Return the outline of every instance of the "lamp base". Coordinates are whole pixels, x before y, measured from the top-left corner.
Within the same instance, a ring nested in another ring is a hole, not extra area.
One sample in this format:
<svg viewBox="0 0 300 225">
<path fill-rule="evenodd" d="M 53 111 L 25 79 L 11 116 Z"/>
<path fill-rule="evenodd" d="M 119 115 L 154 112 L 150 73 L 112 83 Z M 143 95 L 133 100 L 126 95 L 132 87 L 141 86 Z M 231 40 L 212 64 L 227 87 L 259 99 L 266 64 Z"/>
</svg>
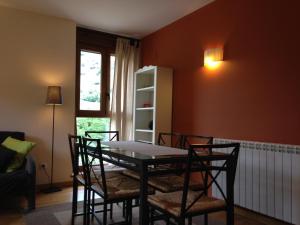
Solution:
<svg viewBox="0 0 300 225">
<path fill-rule="evenodd" d="M 62 189 L 58 187 L 50 185 L 50 186 L 46 188 L 41 190 L 41 192 L 45 193 L 46 194 L 57 192 L 62 191 Z"/>
</svg>

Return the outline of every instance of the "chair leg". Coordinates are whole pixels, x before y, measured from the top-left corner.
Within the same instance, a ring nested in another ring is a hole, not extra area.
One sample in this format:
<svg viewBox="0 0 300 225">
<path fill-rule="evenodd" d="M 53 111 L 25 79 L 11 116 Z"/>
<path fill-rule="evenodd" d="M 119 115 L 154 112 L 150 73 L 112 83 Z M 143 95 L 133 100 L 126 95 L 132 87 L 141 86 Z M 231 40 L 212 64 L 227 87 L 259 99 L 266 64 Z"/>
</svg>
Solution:
<svg viewBox="0 0 300 225">
<path fill-rule="evenodd" d="M 90 221 L 91 207 L 90 209 L 91 205 L 91 190 L 87 189 L 87 225 L 91 224 L 90 223 Z"/>
<path fill-rule="evenodd" d="M 208 214 L 206 214 L 208 213 L 204 214 L 204 225 L 208 225 Z"/>
<path fill-rule="evenodd" d="M 111 203 L 110 206 L 110 219 L 112 219 L 113 215 L 113 203 Z"/>
<path fill-rule="evenodd" d="M 188 217 L 188 225 L 192 225 L 192 217 Z"/>
<path fill-rule="evenodd" d="M 132 223 L 132 200 L 127 200 L 126 203 L 126 223 L 129 225 L 133 224 Z"/>
<path fill-rule="evenodd" d="M 107 204 L 104 200 L 103 207 L 103 225 L 107 225 Z"/>
<path fill-rule="evenodd" d="M 77 204 L 78 188 L 78 184 L 74 178 L 73 181 L 73 187 L 72 202 L 72 217 L 71 224 L 73 225 L 74 223 L 75 214 L 77 213 Z"/>
<path fill-rule="evenodd" d="M 77 207 L 78 191 L 78 184 L 76 180 L 74 178 L 73 183 L 73 190 L 72 205 L 72 210 L 75 210 L 73 211 L 75 215 L 76 212 L 77 214 Z"/>
<path fill-rule="evenodd" d="M 83 208 L 83 224 L 86 225 L 87 223 L 87 189 L 85 185 L 84 187 L 84 193 Z"/>
<path fill-rule="evenodd" d="M 129 210 L 130 216 L 129 225 L 133 224 L 132 223 L 132 200 L 130 200 L 130 212 Z"/>
<path fill-rule="evenodd" d="M 151 206 L 150 211 L 150 224 L 153 225 L 154 225 L 154 210 Z"/>
<path fill-rule="evenodd" d="M 126 204 L 124 200 L 123 202 L 122 205 L 123 203 L 122 213 L 124 218 L 125 218 L 125 214 Z"/>
<path fill-rule="evenodd" d="M 74 225 L 74 221 L 75 217 L 72 212 L 71 223 L 71 225 Z"/>
<path fill-rule="evenodd" d="M 178 225 L 185 225 L 185 218 L 183 218 L 178 221 Z"/>
<path fill-rule="evenodd" d="M 166 220 L 166 225 L 170 225 L 170 218 L 168 216 Z"/>
<path fill-rule="evenodd" d="M 95 193 L 93 190 L 92 195 L 92 220 L 94 220 L 95 214 L 94 216 L 95 212 Z"/>
<path fill-rule="evenodd" d="M 226 225 L 232 225 L 234 222 L 234 215 L 233 208 L 229 209 L 228 209 L 226 213 Z"/>
</svg>

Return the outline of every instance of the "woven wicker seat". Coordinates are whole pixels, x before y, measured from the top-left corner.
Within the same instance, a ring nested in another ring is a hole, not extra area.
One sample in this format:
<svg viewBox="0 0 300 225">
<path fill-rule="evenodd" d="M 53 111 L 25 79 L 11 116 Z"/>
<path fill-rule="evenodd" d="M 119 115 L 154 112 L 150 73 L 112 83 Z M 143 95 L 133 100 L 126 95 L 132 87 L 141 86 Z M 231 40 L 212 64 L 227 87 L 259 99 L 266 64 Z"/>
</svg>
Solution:
<svg viewBox="0 0 300 225">
<path fill-rule="evenodd" d="M 127 198 L 138 198 L 139 196 L 140 190 L 140 186 L 139 182 L 129 177 L 124 175 L 119 172 L 109 172 L 105 174 L 106 178 L 107 198 L 109 200 Z M 101 182 L 96 182 L 93 186 L 92 184 L 92 189 L 101 195 L 104 195 L 103 186 L 102 188 Z M 153 189 L 149 189 L 149 194 L 153 193 Z"/>
<path fill-rule="evenodd" d="M 179 192 L 165 193 L 161 193 L 153 195 L 148 197 L 148 200 L 152 205 L 162 209 L 179 218 L 181 209 L 182 201 L 182 191 L 177 191 Z M 203 196 L 188 210 L 187 215 L 190 214 L 199 213 L 203 213 L 216 210 L 220 210 L 225 209 L 226 205 L 225 201 L 223 200 L 216 199 L 211 197 Z M 200 194 L 199 192 L 191 191 L 189 191 L 187 199 L 187 204 L 191 204 Z"/>
<path fill-rule="evenodd" d="M 168 175 L 164 175 L 149 177 L 148 184 L 155 189 L 159 190 L 159 191 L 167 193 L 168 192 L 172 192 L 184 189 L 183 188 L 184 178 L 185 177 L 173 174 L 166 174 Z M 198 182 L 192 181 L 190 181 L 190 189 L 194 190 L 198 190 L 203 189 L 203 184 Z M 134 171 L 130 170 L 124 170 L 123 173 L 124 174 L 135 179 L 140 179 L 140 177 L 138 173 Z"/>
</svg>

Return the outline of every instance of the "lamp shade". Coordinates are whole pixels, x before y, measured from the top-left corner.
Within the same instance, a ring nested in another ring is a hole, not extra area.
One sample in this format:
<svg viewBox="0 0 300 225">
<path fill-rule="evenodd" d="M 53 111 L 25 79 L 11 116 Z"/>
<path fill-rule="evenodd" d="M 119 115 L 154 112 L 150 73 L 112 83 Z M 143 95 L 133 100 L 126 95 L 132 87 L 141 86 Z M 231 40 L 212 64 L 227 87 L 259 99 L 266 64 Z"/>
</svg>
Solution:
<svg viewBox="0 0 300 225">
<path fill-rule="evenodd" d="M 61 105 L 62 103 L 61 87 L 59 86 L 48 86 L 47 93 L 46 104 L 51 105 Z"/>
</svg>

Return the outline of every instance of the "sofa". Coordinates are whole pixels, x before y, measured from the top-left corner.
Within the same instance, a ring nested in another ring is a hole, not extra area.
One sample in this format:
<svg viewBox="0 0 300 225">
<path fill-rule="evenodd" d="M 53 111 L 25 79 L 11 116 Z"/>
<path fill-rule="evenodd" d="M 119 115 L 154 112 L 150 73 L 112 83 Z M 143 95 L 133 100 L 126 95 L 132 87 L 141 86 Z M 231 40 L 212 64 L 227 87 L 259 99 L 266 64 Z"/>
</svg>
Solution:
<svg viewBox="0 0 300 225">
<path fill-rule="evenodd" d="M 36 173 L 36 169 L 35 162 L 31 156 L 27 155 L 23 164 L 18 170 L 12 172 L 4 173 L 0 173 L 0 199 L 4 197 L 8 197 L 23 196 L 27 199 L 27 209 L 30 210 L 35 209 L 35 201 Z M 0 144 L 9 136 L 13 138 L 21 140 L 25 140 L 25 134 L 26 133 L 22 132 L 0 131 Z"/>
</svg>

